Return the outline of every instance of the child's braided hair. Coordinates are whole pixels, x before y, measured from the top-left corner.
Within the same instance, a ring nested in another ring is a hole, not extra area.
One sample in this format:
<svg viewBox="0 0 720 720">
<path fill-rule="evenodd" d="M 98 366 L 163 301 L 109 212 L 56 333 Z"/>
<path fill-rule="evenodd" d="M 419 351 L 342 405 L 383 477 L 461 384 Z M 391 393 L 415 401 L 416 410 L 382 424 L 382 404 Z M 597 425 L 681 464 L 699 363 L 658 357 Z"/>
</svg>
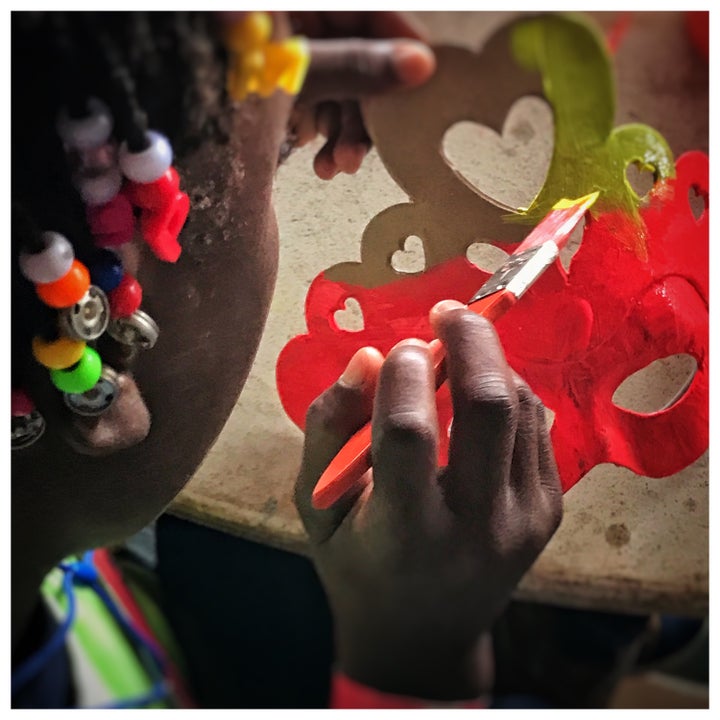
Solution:
<svg viewBox="0 0 720 720">
<path fill-rule="evenodd" d="M 11 139 L 12 251 L 12 385 L 23 385 L 23 368 L 27 366 L 33 334 L 51 334 L 54 314 L 35 297 L 34 287 L 18 273 L 17 257 L 21 249 L 32 251 L 40 248 L 39 231 L 52 228 L 72 239 L 77 257 L 82 260 L 94 249 L 81 198 L 71 182 L 71 170 L 55 125 L 61 108 L 72 118 L 87 115 L 87 98 L 96 96 L 112 110 L 116 136 L 126 141 L 131 152 L 144 148 L 146 128 L 159 128 L 170 140 L 177 155 L 201 144 L 208 136 L 223 140 L 222 116 L 224 55 L 211 17 L 203 13 L 171 12 L 13 12 L 11 21 L 12 37 Z"/>
</svg>

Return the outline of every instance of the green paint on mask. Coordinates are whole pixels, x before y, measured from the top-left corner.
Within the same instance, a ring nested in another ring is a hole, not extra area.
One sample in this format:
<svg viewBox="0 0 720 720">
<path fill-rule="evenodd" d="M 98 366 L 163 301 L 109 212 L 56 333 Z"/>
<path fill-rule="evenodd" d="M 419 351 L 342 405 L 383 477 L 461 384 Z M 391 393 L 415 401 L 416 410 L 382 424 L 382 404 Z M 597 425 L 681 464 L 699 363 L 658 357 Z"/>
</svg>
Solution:
<svg viewBox="0 0 720 720">
<path fill-rule="evenodd" d="M 594 213 L 620 210 L 639 220 L 638 207 L 640 199 L 627 180 L 626 171 L 631 164 L 653 172 L 656 181 L 675 176 L 671 149 L 659 132 L 644 124 L 630 124 L 613 128 L 615 108 L 615 87 L 611 64 L 604 39 L 583 17 L 567 14 L 557 14 L 538 17 L 518 23 L 512 34 L 512 51 L 519 65 L 541 74 L 545 96 L 554 111 L 554 150 L 545 183 L 529 207 L 513 217 L 516 221 L 537 223 L 546 215 L 559 198 L 580 196 L 600 190 L 600 198 L 593 209 Z M 644 243 L 641 234 L 638 239 L 638 251 L 644 255 Z"/>
</svg>

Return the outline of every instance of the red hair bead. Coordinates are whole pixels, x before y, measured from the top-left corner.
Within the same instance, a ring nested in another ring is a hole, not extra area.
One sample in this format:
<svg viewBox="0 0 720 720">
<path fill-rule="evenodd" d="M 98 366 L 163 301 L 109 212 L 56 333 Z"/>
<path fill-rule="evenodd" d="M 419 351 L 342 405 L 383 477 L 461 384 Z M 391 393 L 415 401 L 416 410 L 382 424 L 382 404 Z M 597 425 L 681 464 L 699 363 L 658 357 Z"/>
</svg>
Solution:
<svg viewBox="0 0 720 720">
<path fill-rule="evenodd" d="M 125 273 L 119 285 L 113 290 L 108 293 L 107 297 L 110 304 L 111 317 L 127 317 L 133 314 L 140 307 L 142 300 L 142 288 L 139 282 L 129 273 Z"/>
<path fill-rule="evenodd" d="M 11 393 L 11 415 L 15 417 L 27 415 L 31 414 L 35 408 L 35 404 L 23 389 L 17 388 L 12 388 Z"/>
<path fill-rule="evenodd" d="M 188 195 L 179 191 L 167 206 L 160 210 L 143 212 L 140 221 L 140 228 L 142 236 L 158 259 L 169 262 L 177 262 L 182 250 L 177 238 L 188 216 L 190 204 Z"/>
<path fill-rule="evenodd" d="M 22 389 L 12 387 L 11 428 L 11 446 L 13 450 L 21 449 L 30 446 L 44 434 L 45 428 L 45 421 L 41 414 L 36 410 L 33 402 L 30 398 Z"/>
<path fill-rule="evenodd" d="M 157 180 L 147 183 L 127 182 L 124 191 L 132 204 L 142 209 L 140 224 L 141 234 L 153 252 L 159 259 L 170 262 L 176 262 L 181 253 L 181 247 L 176 240 L 188 216 L 190 204 L 187 194 L 179 190 L 179 175 L 172 165 Z"/>
<path fill-rule="evenodd" d="M 56 308 L 63 308 L 70 307 L 83 298 L 90 285 L 90 275 L 84 264 L 77 260 L 73 260 L 71 267 L 65 276 L 52 283 L 41 283 L 36 285 L 36 291 L 41 300 L 48 306 Z"/>
<path fill-rule="evenodd" d="M 128 180 L 123 190 L 132 204 L 142 209 L 157 210 L 165 206 L 169 201 L 179 191 L 180 183 L 179 175 L 173 166 L 170 166 L 160 177 L 151 182 L 141 183 Z"/>
<path fill-rule="evenodd" d="M 119 193 L 110 201 L 102 205 L 88 206 L 86 210 L 86 216 L 91 233 L 97 246 L 102 247 L 116 247 L 131 241 L 134 233 L 134 217 L 131 203 L 123 193 Z"/>
</svg>

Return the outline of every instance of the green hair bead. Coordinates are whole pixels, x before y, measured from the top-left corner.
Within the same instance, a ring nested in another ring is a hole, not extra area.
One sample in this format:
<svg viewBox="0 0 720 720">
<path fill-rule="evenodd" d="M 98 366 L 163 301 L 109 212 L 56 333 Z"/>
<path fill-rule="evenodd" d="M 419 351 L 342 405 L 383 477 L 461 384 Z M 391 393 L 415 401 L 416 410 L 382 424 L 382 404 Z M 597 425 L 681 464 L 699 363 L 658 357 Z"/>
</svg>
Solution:
<svg viewBox="0 0 720 720">
<path fill-rule="evenodd" d="M 76 394 L 82 394 L 94 387 L 101 375 L 102 369 L 102 361 L 98 353 L 92 348 L 86 346 L 83 355 L 77 363 L 69 368 L 63 369 L 54 369 L 50 371 L 51 379 L 56 388 L 65 393 Z"/>
</svg>

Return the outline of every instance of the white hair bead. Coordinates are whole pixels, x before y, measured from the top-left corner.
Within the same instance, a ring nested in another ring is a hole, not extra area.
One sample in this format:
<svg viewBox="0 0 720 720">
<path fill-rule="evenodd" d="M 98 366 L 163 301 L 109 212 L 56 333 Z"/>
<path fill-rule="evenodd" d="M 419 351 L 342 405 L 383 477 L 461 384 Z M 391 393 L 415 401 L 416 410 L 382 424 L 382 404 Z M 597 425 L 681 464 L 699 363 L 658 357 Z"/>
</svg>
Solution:
<svg viewBox="0 0 720 720">
<path fill-rule="evenodd" d="M 106 203 L 113 199 L 119 192 L 122 186 L 123 179 L 119 168 L 115 167 L 111 167 L 101 172 L 81 172 L 76 176 L 75 181 L 76 186 L 80 193 L 84 203 L 87 205 L 101 205 Z"/>
<path fill-rule="evenodd" d="M 111 135 L 113 128 L 113 119 L 109 109 L 103 102 L 96 98 L 89 98 L 87 102 L 89 114 L 82 118 L 71 118 L 65 108 L 60 112 L 57 122 L 57 130 L 65 146 L 72 150 L 85 151 L 99 146 L 107 142 Z"/>
<path fill-rule="evenodd" d="M 56 232 L 49 231 L 42 233 L 42 239 L 45 245 L 45 249 L 37 253 L 30 253 L 20 252 L 19 257 L 19 263 L 22 274 L 29 280 L 36 284 L 52 283 L 64 277 L 70 270 L 75 257 L 72 245 L 64 236 Z"/>
<path fill-rule="evenodd" d="M 150 130 L 145 134 L 150 146 L 139 152 L 129 152 L 126 142 L 122 142 L 119 153 L 119 163 L 124 175 L 132 181 L 140 183 L 148 183 L 153 182 L 162 176 L 172 164 L 173 155 L 172 148 L 167 138 L 155 131 Z"/>
</svg>

